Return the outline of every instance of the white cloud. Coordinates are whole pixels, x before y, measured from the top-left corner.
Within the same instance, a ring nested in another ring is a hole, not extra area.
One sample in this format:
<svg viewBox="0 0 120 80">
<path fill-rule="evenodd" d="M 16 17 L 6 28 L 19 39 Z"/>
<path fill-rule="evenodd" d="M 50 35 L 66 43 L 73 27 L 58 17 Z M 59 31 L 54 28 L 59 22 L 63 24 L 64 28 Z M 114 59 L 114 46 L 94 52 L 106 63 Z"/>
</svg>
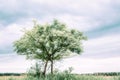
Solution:
<svg viewBox="0 0 120 80">
<path fill-rule="evenodd" d="M 1 59 L 0 60 L 0 72 L 17 72 L 15 73 L 26 72 L 27 70 L 28 69 L 29 69 L 32 64 L 32 61 L 26 60 L 24 56 L 20 56 L 15 54 L 2 54 L 1 56 L 0 54 Z M 14 58 L 13 59 L 13 57 L 14 57 Z"/>
<path fill-rule="evenodd" d="M 83 56 L 85 54 L 86 55 L 90 55 L 88 56 L 92 55 L 96 56 L 97 58 L 97 56 L 102 58 L 103 57 L 107 57 L 108 56 L 109 57 L 120 56 L 119 52 L 120 48 L 120 37 L 118 33 L 118 35 L 116 34 L 112 35 L 106 35 L 102 37 L 91 39 L 89 41 L 89 38 L 87 42 L 86 40 L 83 45 L 84 45 L 84 51 Z"/>
<path fill-rule="evenodd" d="M 86 58 L 82 58 L 82 55 L 81 57 L 77 56 L 78 57 L 75 57 L 68 59 L 62 61 L 64 62 L 59 64 L 63 64 L 58 68 L 60 69 L 64 70 L 62 69 L 68 69 L 68 67 L 73 67 L 74 68 L 73 73 L 87 73 L 102 72 L 119 72 L 120 70 L 119 66 L 120 67 L 119 63 L 120 64 L 118 61 L 120 60 L 120 57 L 116 58 L 112 58 L 102 59 L 94 59 Z"/>
<path fill-rule="evenodd" d="M 0 10 L 5 10 L 3 11 L 8 13 L 8 11 L 10 15 L 12 13 L 18 11 L 19 5 L 19 0 L 7 0 L 7 2 L 3 0 L 0 0 L 1 5 L 0 6 Z"/>
<path fill-rule="evenodd" d="M 51 0 L 25 0 L 27 1 L 20 0 L 22 1 L 16 0 L 12 0 L 10 5 L 8 4 L 10 0 L 8 0 L 8 3 L 5 2 L 7 1 L 2 1 L 3 5 L 3 7 L 1 7 L 2 11 L 6 10 L 8 9 L 3 9 L 4 7 L 9 9 L 7 13 L 6 14 L 12 15 L 10 16 L 16 17 L 15 20 L 16 21 L 20 19 L 25 17 L 27 18 L 31 17 L 30 18 L 34 17 L 39 19 L 43 18 L 42 19 L 46 18 L 47 20 L 47 16 L 57 16 L 62 18 L 63 16 L 65 22 L 66 21 L 67 21 L 72 20 L 73 22 L 73 20 L 77 18 L 77 22 L 78 22 L 77 24 L 83 25 L 83 24 L 83 23 L 78 21 L 80 20 L 80 21 L 83 19 L 80 19 L 78 18 L 85 17 L 83 20 L 84 20 L 86 22 L 90 21 L 88 22 L 90 23 L 84 23 L 85 24 L 87 24 L 83 27 L 87 28 L 86 25 L 88 26 L 89 24 L 91 27 L 91 28 L 95 26 L 99 23 L 99 25 L 105 23 L 110 23 L 117 18 L 118 18 L 119 13 L 115 11 L 111 8 L 110 3 L 111 5 L 111 0 L 90 0 L 92 1 L 86 0 L 75 0 L 77 1 L 69 0 Z M 17 10 L 16 12 L 14 9 L 14 7 Z M 96 25 L 91 25 L 91 24 L 95 24 Z M 12 7 L 11 5 L 12 5 L 14 6 Z M 25 5 L 24 7 L 22 6 Z M 115 15 L 112 14 L 114 13 Z M 75 23 L 76 20 L 74 21 Z M 68 18 L 69 17 L 69 20 L 68 19 Z M 68 16 L 67 15 L 70 15 Z M 8 17 L 9 19 L 9 16 Z M 74 17 L 76 18 L 73 18 Z"/>
<path fill-rule="evenodd" d="M 63 70 L 70 68 L 68 67 L 72 67 L 74 68 L 73 73 L 87 73 L 102 72 L 119 72 L 120 70 L 120 65 L 118 64 L 120 64 L 119 60 L 120 62 L 120 57 L 114 58 L 100 59 L 84 58 L 81 56 L 82 57 L 78 56 L 77 56 L 63 60 L 59 61 L 61 62 L 56 63 L 56 68 L 60 68 L 58 69 Z M 10 53 L 8 57 L 9 59 L 6 61 L 0 61 L 0 72 L 26 72 L 33 63 L 33 62 L 29 60 L 30 61 L 26 61 L 25 58 L 26 57 L 15 55 L 11 55 L 10 57 Z M 4 55 L 1 60 L 6 60 L 6 55 Z"/>
<path fill-rule="evenodd" d="M 1 7 L 0 5 L 1 10 L 0 10 L 6 14 L 6 15 L 1 14 L 3 15 L 2 16 L 6 16 L 7 14 L 9 15 L 7 18 L 3 17 L 2 21 L 3 20 L 7 20 L 5 22 L 8 22 L 13 21 L 13 23 L 16 23 L 17 21 L 21 22 L 21 20 L 27 21 L 29 19 L 33 18 L 37 18 L 39 20 L 45 20 L 49 21 L 54 18 L 57 18 L 63 21 L 69 25 L 78 29 L 82 31 L 88 31 L 99 27 L 99 28 L 105 25 L 109 25 L 118 21 L 119 21 L 119 12 L 116 11 L 116 9 L 114 9 L 115 4 L 119 4 L 118 3 L 117 1 L 114 1 L 114 4 L 112 0 L 77 0 L 76 1 L 70 0 L 35 0 L 25 0 L 27 1 L 19 0 L 8 0 L 8 3 L 5 2 L 7 1 L 1 1 L 1 3 L 3 3 Z M 9 12 L 4 12 L 5 9 Z M 7 4 L 10 3 L 12 3 L 11 4 Z M 11 5 L 12 5 L 14 6 L 12 7 Z M 9 21 L 8 18 L 10 18 Z M 2 8 L 6 8 L 4 9 Z M 14 17 L 14 20 L 13 19 Z"/>
<path fill-rule="evenodd" d="M 56 17 L 59 18 L 57 19 L 62 21 L 65 22 L 68 27 L 75 28 L 75 29 L 85 32 L 83 31 L 88 31 L 93 29 L 96 28 L 97 25 L 98 27 L 99 23 L 95 22 L 95 21 L 90 19 L 89 17 L 85 16 L 78 16 L 65 14 L 60 16 Z"/>
<path fill-rule="evenodd" d="M 22 25 L 20 24 L 16 24 L 16 23 L 9 25 L 4 28 L 3 27 L 1 31 L 0 29 L 0 45 L 9 45 L 10 44 L 17 39 L 21 37 L 22 34 L 23 36 L 23 32 L 24 28 L 26 29 L 30 29 L 34 26 L 32 26 L 33 24 L 29 22 L 29 24 L 27 21 L 26 23 Z"/>
<path fill-rule="evenodd" d="M 119 34 L 115 34 L 113 35 L 106 35 L 101 37 L 90 39 L 91 40 L 87 39 L 89 40 L 85 42 L 86 47 L 87 46 L 90 46 L 91 45 L 95 47 L 95 46 L 108 45 L 114 44 L 114 43 L 118 44 L 120 42 L 120 38 Z M 104 46 L 102 46 L 102 47 L 103 47 Z"/>
</svg>

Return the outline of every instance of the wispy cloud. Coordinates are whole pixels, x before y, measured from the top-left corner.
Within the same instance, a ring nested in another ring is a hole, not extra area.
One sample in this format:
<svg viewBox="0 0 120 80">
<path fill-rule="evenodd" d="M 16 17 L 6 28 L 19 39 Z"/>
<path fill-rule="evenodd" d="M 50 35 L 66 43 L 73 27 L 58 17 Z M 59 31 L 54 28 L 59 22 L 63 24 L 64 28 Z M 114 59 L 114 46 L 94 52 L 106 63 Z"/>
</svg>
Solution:
<svg viewBox="0 0 120 80">
<path fill-rule="evenodd" d="M 105 58 L 116 57 L 120 56 L 119 52 L 120 48 L 120 43 L 119 45 L 120 41 L 119 42 L 120 39 L 119 34 L 117 35 L 118 34 L 114 35 L 109 35 L 97 38 L 94 38 L 89 40 L 85 42 L 84 43 L 84 51 L 83 55 L 90 57 L 96 58 L 94 57 L 99 58 Z"/>
<path fill-rule="evenodd" d="M 93 58 L 95 59 L 91 58 L 85 58 L 81 56 L 76 56 L 68 59 L 61 60 L 61 61 L 56 63 L 55 67 L 61 69 L 59 70 L 64 70 L 69 68 L 67 67 L 73 67 L 74 71 L 73 69 L 73 73 L 87 73 L 102 72 L 119 72 L 120 70 L 120 65 L 117 64 L 120 64 L 120 62 L 118 62 L 120 59 L 120 57 L 115 58 L 113 57 L 105 59 L 99 59 Z M 2 57 L 0 60 L 0 72 L 17 72 L 15 73 L 22 72 L 26 72 L 26 69 L 27 71 L 32 64 L 33 66 L 33 62 L 28 60 L 27 62 L 25 59 L 25 57 L 16 55 L 14 54 L 5 54 L 7 55 L 3 55 L 1 56 L 0 54 L 0 57 Z"/>
<path fill-rule="evenodd" d="M 120 70 L 120 65 L 117 65 L 120 63 L 118 62 L 120 59 L 120 57 L 116 58 L 112 58 L 102 59 L 88 58 L 76 57 L 72 57 L 74 58 L 67 59 L 63 61 L 64 62 L 60 64 L 63 64 L 58 68 L 60 69 L 64 70 L 62 69 L 68 69 L 68 67 L 73 67 L 74 68 L 73 73 L 87 73 L 102 72 L 119 72 Z"/>
<path fill-rule="evenodd" d="M 24 25 L 13 23 L 15 24 L 11 24 L 3 28 L 4 27 L 0 27 L 1 28 L 0 33 L 0 52 L 1 54 L 5 53 L 9 53 L 13 52 L 13 42 L 18 39 L 23 35 L 23 30 L 26 29 L 31 29 L 33 24 L 31 22 L 27 22 L 23 24 Z"/>
<path fill-rule="evenodd" d="M 25 57 L 23 56 L 19 56 L 15 54 L 2 54 L 1 56 L 0 54 L 1 59 L 0 60 L 0 72 L 13 72 L 17 73 L 22 72 L 26 72 L 27 68 L 28 70 L 32 64 L 32 62 L 28 60 L 29 61 L 25 60 Z M 13 57 L 14 57 L 14 58 L 13 59 Z"/>
<path fill-rule="evenodd" d="M 105 0 L 107 1 L 101 0 L 90 0 L 92 1 L 86 0 L 76 0 L 78 1 L 66 0 L 67 1 L 61 0 L 57 1 L 53 0 L 50 1 L 46 0 L 39 0 L 41 1 L 35 0 L 28 0 L 24 1 L 22 0 L 18 1 L 14 0 L 10 1 L 8 0 L 8 3 L 4 2 L 6 1 L 1 1 L 0 11 L 1 13 L 1 21 L 8 23 L 10 22 L 14 22 L 22 18 L 24 19 L 27 18 L 33 18 L 43 19 L 47 16 L 53 16 L 52 18 L 54 18 L 54 16 L 63 17 L 62 16 L 64 17 L 64 14 L 76 17 L 83 16 L 81 17 L 85 17 L 86 20 L 89 20 L 90 23 L 92 20 L 92 24 L 103 24 L 110 23 L 119 18 L 118 16 L 120 12 L 115 8 L 116 4 L 119 6 L 117 0 L 113 2 L 112 0 Z M 72 21 L 73 18 L 74 17 L 70 17 Z M 79 22 L 79 24 L 82 24 L 82 22 Z M 82 18 L 81 18 L 82 21 L 84 19 Z M 7 4 L 10 3 L 12 4 Z M 71 4 L 72 2 L 72 6 Z M 86 18 L 87 16 L 87 19 Z"/>
</svg>

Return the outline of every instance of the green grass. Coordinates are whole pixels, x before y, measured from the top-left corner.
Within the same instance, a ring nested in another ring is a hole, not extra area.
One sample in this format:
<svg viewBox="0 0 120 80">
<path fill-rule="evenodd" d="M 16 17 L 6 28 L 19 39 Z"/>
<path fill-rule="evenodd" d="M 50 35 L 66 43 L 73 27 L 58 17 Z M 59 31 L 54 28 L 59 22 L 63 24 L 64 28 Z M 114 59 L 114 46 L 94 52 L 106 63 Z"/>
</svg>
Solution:
<svg viewBox="0 0 120 80">
<path fill-rule="evenodd" d="M 14 76 L 10 77 L 9 75 L 8 79 L 6 75 L 4 78 L 0 77 L 0 80 L 120 80 L 120 77 L 118 76 L 101 76 L 87 75 L 76 75 L 63 73 L 59 73 L 55 75 L 49 75 L 51 74 L 47 75 L 45 76 L 47 77 L 41 77 L 39 78 L 31 76 L 24 76 L 16 77 Z"/>
<path fill-rule="evenodd" d="M 45 76 L 43 76 L 41 72 L 39 74 L 30 70 L 28 73 L 24 74 L 23 74 L 19 76 L 15 75 L 17 76 L 13 75 L 15 76 L 10 75 L 12 76 L 9 75 L 7 76 L 2 75 L 4 76 L 0 76 L 0 80 L 120 80 L 120 74 L 114 74 L 113 76 L 113 73 L 106 73 L 102 74 L 104 73 L 101 73 L 97 74 L 99 73 L 95 74 L 80 74 L 82 75 L 76 74 L 71 74 L 72 69 L 71 68 L 68 70 L 66 70 L 62 72 L 55 71 L 53 75 L 49 74 L 48 74 Z"/>
</svg>

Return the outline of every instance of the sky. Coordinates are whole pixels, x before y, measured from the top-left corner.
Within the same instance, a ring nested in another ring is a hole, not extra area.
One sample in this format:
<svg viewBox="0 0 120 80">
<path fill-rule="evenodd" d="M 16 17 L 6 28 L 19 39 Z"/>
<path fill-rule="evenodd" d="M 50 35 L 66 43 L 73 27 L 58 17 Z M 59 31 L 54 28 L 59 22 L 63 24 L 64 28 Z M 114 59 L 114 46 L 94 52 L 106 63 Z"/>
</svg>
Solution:
<svg viewBox="0 0 120 80">
<path fill-rule="evenodd" d="M 25 28 L 30 30 L 33 26 L 33 20 L 37 20 L 40 24 L 49 23 L 55 19 L 57 19 L 62 22 L 66 23 L 66 24 L 69 28 L 73 28 L 83 32 L 88 38 L 88 40 L 83 42 L 84 50 L 84 52 L 80 55 L 79 55 L 62 60 L 58 63 L 61 70 L 66 69 L 69 67 L 73 67 L 74 68 L 73 72 L 76 73 L 84 73 L 105 72 L 120 72 L 120 0 L 0 0 L 0 52 L 0 72 L 25 72 L 29 67 L 32 63 L 32 61 L 30 60 L 26 60 L 25 56 L 21 56 L 14 52 L 13 42 L 17 40 L 23 35 L 22 30 Z"/>
</svg>

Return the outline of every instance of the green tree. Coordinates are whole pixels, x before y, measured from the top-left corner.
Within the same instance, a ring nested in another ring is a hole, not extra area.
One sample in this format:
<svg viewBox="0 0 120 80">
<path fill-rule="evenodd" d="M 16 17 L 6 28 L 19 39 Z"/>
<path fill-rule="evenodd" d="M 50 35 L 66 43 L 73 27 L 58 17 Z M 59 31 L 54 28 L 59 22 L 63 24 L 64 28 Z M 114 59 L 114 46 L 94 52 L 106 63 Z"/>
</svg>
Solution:
<svg viewBox="0 0 120 80">
<path fill-rule="evenodd" d="M 74 53 L 80 54 L 81 53 L 83 49 L 82 48 L 82 40 L 85 40 L 86 38 L 87 37 L 83 36 L 83 33 L 77 30 L 72 29 L 68 29 L 65 24 L 61 23 L 56 20 L 55 20 L 50 24 L 41 25 L 36 23 L 35 22 L 33 29 L 29 30 L 26 30 L 25 33 L 19 40 L 15 41 L 14 45 L 15 49 L 16 52 L 21 55 L 26 55 L 28 59 L 38 59 L 44 62 L 45 63 L 43 73 L 44 76 L 46 73 L 46 69 L 48 65 L 49 61 L 51 64 L 51 74 L 53 74 L 53 67 L 54 61 L 62 59 L 64 56 L 68 56 L 71 52 Z"/>
</svg>

